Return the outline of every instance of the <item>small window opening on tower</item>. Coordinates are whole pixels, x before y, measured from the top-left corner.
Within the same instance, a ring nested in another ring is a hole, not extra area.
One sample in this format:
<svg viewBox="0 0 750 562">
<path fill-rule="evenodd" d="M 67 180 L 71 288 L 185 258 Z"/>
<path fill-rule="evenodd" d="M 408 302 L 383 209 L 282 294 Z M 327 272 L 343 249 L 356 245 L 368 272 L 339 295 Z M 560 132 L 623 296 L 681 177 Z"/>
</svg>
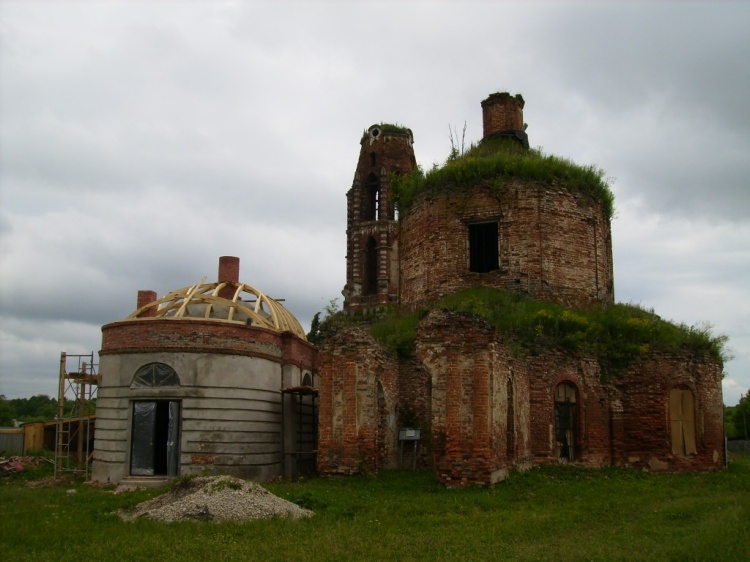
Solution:
<svg viewBox="0 0 750 562">
<path fill-rule="evenodd" d="M 371 153 L 370 154 L 371 166 L 376 166 L 377 159 L 376 154 L 377 153 L 373 152 Z"/>
<path fill-rule="evenodd" d="M 380 183 L 378 177 L 371 173 L 366 183 L 362 212 L 362 220 L 377 220 L 379 217 L 380 193 Z"/>
<path fill-rule="evenodd" d="M 484 273 L 499 269 L 498 242 L 498 236 L 499 230 L 497 221 L 474 223 L 468 225 L 469 231 L 469 268 L 471 272 Z"/>
</svg>

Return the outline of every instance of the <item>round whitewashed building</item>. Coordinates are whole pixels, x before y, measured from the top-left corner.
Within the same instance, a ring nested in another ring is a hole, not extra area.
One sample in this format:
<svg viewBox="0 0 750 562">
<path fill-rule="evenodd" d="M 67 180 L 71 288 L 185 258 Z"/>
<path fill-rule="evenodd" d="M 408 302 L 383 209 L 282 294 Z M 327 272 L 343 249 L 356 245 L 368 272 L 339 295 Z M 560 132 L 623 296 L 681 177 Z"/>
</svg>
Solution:
<svg viewBox="0 0 750 562">
<path fill-rule="evenodd" d="M 222 473 L 264 481 L 279 476 L 291 477 L 314 470 L 317 432 L 316 348 L 308 342 L 298 320 L 277 301 L 239 280 L 239 258 L 220 257 L 218 283 L 200 283 L 171 292 L 159 299 L 154 291 L 139 291 L 137 309 L 126 318 L 103 326 L 92 480 L 115 483 L 133 478 L 158 480 L 185 474 Z"/>
</svg>

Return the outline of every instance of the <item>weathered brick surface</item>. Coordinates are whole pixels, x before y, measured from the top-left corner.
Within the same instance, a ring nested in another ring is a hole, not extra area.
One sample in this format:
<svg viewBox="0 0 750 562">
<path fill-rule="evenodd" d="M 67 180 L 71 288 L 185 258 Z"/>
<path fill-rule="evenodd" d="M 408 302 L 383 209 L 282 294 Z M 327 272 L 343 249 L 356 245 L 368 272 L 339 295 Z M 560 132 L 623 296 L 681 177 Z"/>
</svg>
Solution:
<svg viewBox="0 0 750 562">
<path fill-rule="evenodd" d="M 397 461 L 397 440 L 391 423 L 403 403 L 413 409 L 424 436 L 418 452 L 420 463 L 429 463 L 446 486 L 490 485 L 505 477 L 510 470 L 562 460 L 555 424 L 555 395 L 560 384 L 574 388 L 573 462 L 589 466 L 629 466 L 654 470 L 714 470 L 723 466 L 723 429 L 720 361 L 687 353 L 651 353 L 605 382 L 597 359 L 552 351 L 525 357 L 514 356 L 502 335 L 477 316 L 434 310 L 418 326 L 415 359 L 392 357 L 361 328 L 347 328 L 327 340 L 320 349 L 319 366 L 321 380 L 319 469 L 324 473 L 351 473 L 393 466 Z M 466 288 L 484 286 L 513 291 L 574 308 L 603 307 L 615 302 L 610 221 L 602 205 L 569 189 L 564 183 L 545 184 L 521 178 L 503 182 L 483 182 L 460 192 L 422 192 L 398 222 L 392 212 L 387 172 L 406 171 L 414 162 L 407 134 L 389 144 L 365 137 L 352 188 L 348 194 L 346 311 L 368 312 L 384 304 L 396 304 L 409 311 Z M 669 396 L 672 389 L 691 389 L 695 399 L 696 454 L 684 456 L 672 454 Z M 482 102 L 484 135 L 506 134 L 523 142 L 523 98 L 495 93 Z M 469 272 L 469 224 L 497 220 L 499 228 L 499 269 L 486 273 Z M 377 289 L 368 294 L 368 244 L 377 244 Z M 379 177 L 383 213 L 375 220 L 367 184 Z"/>
<path fill-rule="evenodd" d="M 432 313 L 419 325 L 417 354 L 432 377 L 432 449 L 435 469 L 441 482 L 450 487 L 459 487 L 473 484 L 490 485 L 505 477 L 511 468 L 528 466 L 530 460 L 529 443 L 526 421 L 528 417 L 528 389 L 522 377 L 523 365 L 511 358 L 492 327 L 482 320 L 469 314 L 441 311 Z"/>
<path fill-rule="evenodd" d="M 523 99 L 520 95 L 512 96 L 508 93 L 497 93 L 491 95 L 482 101 L 483 117 L 483 137 L 487 137 L 495 133 L 514 130 L 519 131 L 523 129 L 523 109 L 525 104 Z"/>
<path fill-rule="evenodd" d="M 314 367 L 317 352 L 313 346 L 290 333 L 279 333 L 253 326 L 206 320 L 154 318 L 115 322 L 102 327 L 102 346 L 100 354 L 125 353 L 138 353 L 152 351 L 177 351 L 199 353 L 211 353 L 256 356 L 308 368 Z"/>
<path fill-rule="evenodd" d="M 418 197 L 409 213 L 403 218 L 400 236 L 400 304 L 407 308 L 413 308 L 464 288 L 481 285 L 519 292 L 568 306 L 585 307 L 610 304 L 614 301 L 612 251 L 609 221 L 600 205 L 591 204 L 562 187 L 554 188 L 531 181 L 516 180 L 497 191 L 488 185 L 478 186 L 468 193 L 446 194 L 425 193 Z M 499 220 L 499 270 L 486 273 L 469 272 L 468 228 L 472 221 Z"/>
<path fill-rule="evenodd" d="M 376 473 L 380 468 L 393 467 L 397 448 L 398 364 L 395 358 L 388 356 L 372 338 L 365 328 L 346 328 L 324 342 L 321 348 L 319 368 L 320 381 L 319 386 L 320 411 L 319 422 L 318 469 L 321 473 L 352 474 L 362 472 Z"/>
<path fill-rule="evenodd" d="M 377 125 L 369 128 L 369 134 L 361 142 L 360 154 L 352 187 L 347 194 L 347 272 L 344 309 L 354 312 L 369 312 L 383 305 L 398 303 L 398 248 L 397 244 L 398 224 L 393 206 L 390 179 L 390 174 L 410 174 L 416 165 L 413 148 L 413 139 L 410 133 L 384 132 Z M 374 181 L 378 186 L 378 213 L 374 212 L 375 199 L 371 192 Z M 368 260 L 368 244 L 375 244 L 376 260 Z M 376 287 L 369 286 L 374 276 Z M 373 266 L 376 272 L 367 273 Z"/>
<path fill-rule="evenodd" d="M 469 314 L 433 310 L 420 324 L 417 337 L 417 361 L 389 357 L 363 328 L 349 329 L 325 343 L 321 351 L 321 405 L 319 469 L 324 473 L 353 473 L 393 466 L 398 457 L 393 434 L 389 447 L 382 447 L 382 427 L 394 404 L 406 399 L 417 412 L 424 439 L 420 451 L 421 463 L 430 460 L 439 480 L 447 486 L 490 485 L 504 478 L 510 470 L 523 469 L 535 464 L 559 462 L 560 452 L 555 435 L 555 390 L 560 383 L 571 383 L 576 389 L 573 462 L 591 467 L 620 466 L 670 471 L 717 470 L 723 466 L 723 431 L 720 363 L 705 356 L 652 353 L 605 383 L 596 359 L 571 356 L 557 350 L 523 358 L 513 356 L 500 334 L 482 320 Z M 668 393 L 675 387 L 691 389 L 696 399 L 696 456 L 672 455 Z M 387 407 L 377 410 L 377 380 L 384 384 Z"/>
</svg>

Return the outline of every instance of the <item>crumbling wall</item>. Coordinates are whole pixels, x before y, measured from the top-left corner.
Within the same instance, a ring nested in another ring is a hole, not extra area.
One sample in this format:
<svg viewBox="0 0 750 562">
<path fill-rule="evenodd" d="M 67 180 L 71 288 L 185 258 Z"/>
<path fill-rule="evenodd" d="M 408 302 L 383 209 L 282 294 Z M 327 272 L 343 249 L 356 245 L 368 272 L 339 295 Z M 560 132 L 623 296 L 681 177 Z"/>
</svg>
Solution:
<svg viewBox="0 0 750 562">
<path fill-rule="evenodd" d="M 723 404 L 721 383 L 722 377 L 722 364 L 709 356 L 684 351 L 677 353 L 652 353 L 627 368 L 623 374 L 613 379 L 611 384 L 616 390 L 621 411 L 615 418 L 616 422 L 614 437 L 615 464 L 645 468 L 652 470 L 687 471 L 696 470 L 717 470 L 725 465 L 724 449 Z M 696 450 L 694 454 L 675 454 L 672 449 L 672 430 L 670 416 L 670 391 L 676 388 L 689 389 L 694 397 L 694 428 Z"/>
<path fill-rule="evenodd" d="M 552 186 L 531 181 L 513 180 L 500 185 L 481 184 L 467 190 L 451 193 L 421 193 L 402 219 L 400 237 L 400 304 L 412 309 L 468 287 L 480 285 L 519 292 L 567 306 L 588 307 L 613 303 L 614 297 L 611 236 L 609 220 L 601 206 L 572 193 L 562 185 Z M 483 273 L 470 272 L 469 225 L 497 221 L 499 229 L 499 269 Z"/>
<path fill-rule="evenodd" d="M 372 337 L 365 327 L 350 327 L 341 329 L 322 343 L 319 356 L 320 398 L 318 469 L 321 474 L 353 474 L 365 472 L 375 473 L 382 468 L 393 466 L 397 448 L 397 405 L 399 401 L 398 375 L 399 369 L 397 359 L 389 355 Z"/>
<path fill-rule="evenodd" d="M 558 351 L 551 351 L 528 359 L 529 378 L 531 387 L 530 397 L 532 448 L 535 463 L 559 462 L 560 456 L 555 437 L 555 389 L 559 383 L 570 382 L 577 388 L 576 419 L 576 439 L 573 462 L 589 466 L 630 466 L 652 470 L 667 470 L 671 471 L 719 469 L 723 464 L 723 427 L 721 385 L 721 364 L 707 356 L 696 356 L 690 352 L 674 353 L 651 352 L 621 371 L 609 374 L 603 383 L 601 366 L 594 358 L 574 357 Z M 697 450 L 695 454 L 677 455 L 673 453 L 670 414 L 670 391 L 674 388 L 689 388 L 695 399 L 695 429 Z"/>
<path fill-rule="evenodd" d="M 461 487 L 473 484 L 488 485 L 505 478 L 513 466 L 525 467 L 529 455 L 526 422 L 528 418 L 528 402 L 527 387 L 518 375 L 522 371 L 509 356 L 507 350 L 498 339 L 495 330 L 484 321 L 470 314 L 435 310 L 420 323 L 417 342 L 417 355 L 431 375 L 432 399 L 432 445 L 434 465 L 439 480 L 448 487 Z"/>
</svg>

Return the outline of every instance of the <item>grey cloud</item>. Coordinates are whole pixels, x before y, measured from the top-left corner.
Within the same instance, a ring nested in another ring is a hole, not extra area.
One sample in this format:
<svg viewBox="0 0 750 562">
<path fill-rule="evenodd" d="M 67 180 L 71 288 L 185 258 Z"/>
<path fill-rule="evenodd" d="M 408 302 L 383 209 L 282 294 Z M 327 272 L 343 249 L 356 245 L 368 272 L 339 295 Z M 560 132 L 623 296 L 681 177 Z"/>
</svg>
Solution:
<svg viewBox="0 0 750 562">
<path fill-rule="evenodd" d="M 133 311 L 137 289 L 154 289 L 160 294 L 216 275 L 218 255 L 238 255 L 242 261 L 242 279 L 273 296 L 281 296 L 304 324 L 340 292 L 345 280 L 346 192 L 351 185 L 362 130 L 374 122 L 395 121 L 413 128 L 417 160 L 427 168 L 449 154 L 448 126 L 467 127 L 467 143 L 482 137 L 480 100 L 497 90 L 524 94 L 531 144 L 584 164 L 598 164 L 614 177 L 619 217 L 614 224 L 617 299 L 641 302 L 678 321 L 710 320 L 738 335 L 738 358 L 750 355 L 732 306 L 748 285 L 746 246 L 750 136 L 746 107 L 749 9 L 742 3 L 641 4 L 393 3 L 253 3 L 194 3 L 175 10 L 170 3 L 35 4 L 3 2 L 0 35 L 0 203 L 0 311 L 5 332 L 0 343 L 4 392 L 8 372 L 21 396 L 37 386 L 61 350 L 75 351 L 99 346 L 98 327 Z M 739 358 L 728 366 L 739 392 L 748 385 L 747 364 Z M 17 349 L 36 358 L 26 363 L 17 361 Z M 62 292 L 66 295 L 53 303 L 43 299 Z M 29 344 L 29 326 L 38 334 Z"/>
</svg>

